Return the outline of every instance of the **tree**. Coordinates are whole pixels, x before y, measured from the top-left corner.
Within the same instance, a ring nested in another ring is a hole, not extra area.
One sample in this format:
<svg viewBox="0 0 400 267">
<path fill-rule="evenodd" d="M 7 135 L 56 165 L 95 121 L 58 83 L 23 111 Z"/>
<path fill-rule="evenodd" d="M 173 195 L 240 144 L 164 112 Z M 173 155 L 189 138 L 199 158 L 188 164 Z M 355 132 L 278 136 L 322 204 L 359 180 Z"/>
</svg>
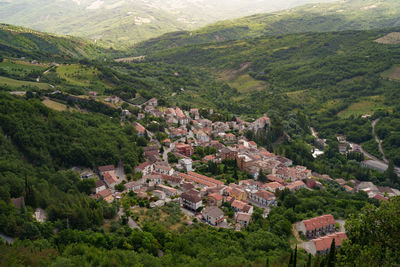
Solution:
<svg viewBox="0 0 400 267">
<path fill-rule="evenodd" d="M 118 183 L 120 184 L 115 185 L 114 189 L 115 187 L 115 191 L 116 190 L 120 192 L 124 191 L 126 188 L 124 184 L 122 183 Z"/>
<path fill-rule="evenodd" d="M 306 267 L 311 267 L 312 262 L 312 258 L 311 254 L 308 254 L 308 258 Z"/>
<path fill-rule="evenodd" d="M 266 176 L 263 172 L 261 168 L 259 171 L 258 180 L 262 182 L 268 182 L 268 180 Z"/>
<path fill-rule="evenodd" d="M 346 233 L 349 239 L 344 241 L 338 255 L 338 266 L 390 266 L 394 263 L 400 263 L 400 219 L 400 197 L 395 197 L 385 202 L 381 202 L 380 207 L 369 205 L 362 209 L 358 216 L 354 216 L 350 219 L 346 221 Z"/>
<path fill-rule="evenodd" d="M 333 239 L 331 245 L 327 261 L 327 267 L 334 267 L 336 262 L 336 246 L 335 239 Z"/>
<path fill-rule="evenodd" d="M 293 263 L 293 251 L 291 248 L 291 254 L 290 255 L 288 267 L 291 267 Z"/>
<path fill-rule="evenodd" d="M 297 263 L 297 244 L 296 244 L 294 256 L 293 263 L 293 267 L 296 267 Z"/>
<path fill-rule="evenodd" d="M 394 182 L 395 184 L 398 178 L 397 174 L 395 173 L 394 164 L 393 160 L 390 160 L 389 163 L 387 170 L 385 172 L 386 177 L 388 178 L 390 182 L 394 184 Z"/>
</svg>

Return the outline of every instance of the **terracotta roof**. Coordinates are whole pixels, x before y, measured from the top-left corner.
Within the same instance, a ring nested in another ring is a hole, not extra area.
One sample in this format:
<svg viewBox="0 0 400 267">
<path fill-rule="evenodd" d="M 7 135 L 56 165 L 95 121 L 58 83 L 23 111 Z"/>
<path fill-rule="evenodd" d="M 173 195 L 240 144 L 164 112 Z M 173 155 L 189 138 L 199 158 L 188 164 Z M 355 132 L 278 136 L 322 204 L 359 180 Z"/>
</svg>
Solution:
<svg viewBox="0 0 400 267">
<path fill-rule="evenodd" d="M 269 182 L 271 183 L 267 183 L 263 185 L 264 188 L 269 187 L 267 188 L 277 189 L 283 186 L 283 185 L 277 182 Z"/>
<path fill-rule="evenodd" d="M 203 175 L 193 172 L 188 172 L 189 175 L 211 182 L 217 185 L 224 185 L 224 183 L 220 181 Z"/>
<path fill-rule="evenodd" d="M 219 195 L 221 194 L 215 193 L 213 193 L 208 196 L 212 198 L 213 198 L 217 201 L 219 201 L 223 200 L 223 196 Z"/>
<path fill-rule="evenodd" d="M 264 190 L 260 190 L 256 192 L 255 195 L 266 200 L 271 200 L 275 199 L 275 195 L 272 193 Z"/>
<path fill-rule="evenodd" d="M 110 189 L 107 189 L 103 190 L 97 193 L 97 195 L 103 198 L 105 198 L 111 195 L 112 195 L 112 193 Z"/>
<path fill-rule="evenodd" d="M 284 180 L 271 174 L 269 174 L 268 176 L 267 174 L 267 179 L 272 182 L 277 182 L 283 184 L 284 182 Z"/>
<path fill-rule="evenodd" d="M 241 212 L 237 212 L 239 213 L 236 213 L 236 220 L 239 221 L 243 221 L 250 222 L 251 218 L 251 214 Z"/>
<path fill-rule="evenodd" d="M 208 206 L 203 209 L 202 214 L 215 218 L 219 218 L 224 216 L 224 214 L 222 210 L 215 206 Z"/>
<path fill-rule="evenodd" d="M 335 238 L 335 245 L 337 246 L 341 246 L 343 240 L 346 239 L 347 239 L 347 237 L 346 233 L 342 232 L 337 232 L 339 233 L 336 233 L 319 238 L 312 240 L 314 243 L 317 251 L 322 251 L 329 250 L 331 246 L 333 238 L 334 240 Z"/>
<path fill-rule="evenodd" d="M 170 181 L 176 183 L 181 183 L 183 179 L 180 177 L 175 176 L 171 176 L 163 174 L 162 173 L 161 178 L 164 180 Z"/>
<path fill-rule="evenodd" d="M 96 188 L 98 188 L 102 186 L 106 186 L 105 185 L 104 181 L 100 180 L 97 180 L 95 183 Z"/>
<path fill-rule="evenodd" d="M 237 209 L 248 213 L 250 211 L 251 207 L 251 206 L 246 203 L 242 201 L 236 200 L 234 200 L 231 205 L 232 207 Z"/>
<path fill-rule="evenodd" d="M 312 231 L 312 230 L 320 228 L 324 226 L 328 226 L 336 223 L 335 219 L 334 219 L 333 215 L 329 214 L 325 215 L 324 215 L 310 219 L 301 221 L 304 223 L 304 224 L 307 231 Z"/>
<path fill-rule="evenodd" d="M 289 190 L 295 189 L 302 186 L 305 186 L 304 182 L 303 182 L 299 180 L 300 181 L 295 181 L 291 183 L 286 186 Z"/>
<path fill-rule="evenodd" d="M 116 169 L 115 168 L 114 165 L 105 165 L 107 166 L 102 166 L 98 167 L 99 171 L 103 173 L 104 172 L 112 171 Z"/>
<path fill-rule="evenodd" d="M 146 130 L 141 124 L 137 123 L 136 122 L 134 126 L 137 132 L 142 133 L 146 131 Z"/>
<path fill-rule="evenodd" d="M 201 201 L 202 201 L 202 199 L 199 195 L 199 192 L 193 189 L 189 191 L 182 194 L 181 197 L 181 198 L 193 203 L 197 203 Z"/>
<path fill-rule="evenodd" d="M 108 185 L 111 185 L 115 183 L 118 183 L 119 181 L 115 174 L 110 172 L 106 172 L 105 174 L 104 172 L 104 179 Z"/>
<path fill-rule="evenodd" d="M 216 185 L 216 184 L 213 183 L 196 177 L 194 177 L 190 175 L 182 173 L 179 173 L 179 176 L 186 180 L 187 180 L 200 184 L 210 187 L 212 187 Z"/>
<path fill-rule="evenodd" d="M 152 163 L 148 161 L 145 162 L 141 164 L 136 167 L 138 169 L 143 170 L 147 167 L 151 165 L 152 165 Z"/>
</svg>

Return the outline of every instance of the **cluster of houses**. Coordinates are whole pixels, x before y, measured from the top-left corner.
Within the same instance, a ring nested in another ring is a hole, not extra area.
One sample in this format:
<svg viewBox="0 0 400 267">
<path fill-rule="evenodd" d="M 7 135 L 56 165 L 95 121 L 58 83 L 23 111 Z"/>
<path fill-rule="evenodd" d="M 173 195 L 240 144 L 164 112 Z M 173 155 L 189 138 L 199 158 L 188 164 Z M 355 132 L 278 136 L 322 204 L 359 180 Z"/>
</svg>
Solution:
<svg viewBox="0 0 400 267">
<path fill-rule="evenodd" d="M 330 250 L 333 242 L 335 242 L 335 247 L 338 248 L 341 246 L 343 240 L 348 238 L 345 232 L 336 232 L 336 222 L 332 214 L 328 214 L 324 215 L 299 222 L 296 227 L 298 232 L 304 235 L 309 241 L 302 244 L 302 245 L 305 250 L 313 255 L 326 255 Z"/>
<path fill-rule="evenodd" d="M 154 97 L 142 105 L 143 113 L 138 113 L 138 119 L 146 117 L 146 113 L 151 116 L 164 118 L 169 127 L 167 131 L 169 138 L 144 148 L 145 162 L 136 167 L 134 171 L 141 174 L 140 180 L 125 183 L 126 192 L 133 191 L 143 197 L 155 196 L 158 200 L 151 204 L 151 208 L 161 206 L 170 201 L 178 201 L 182 208 L 189 210 L 201 220 L 215 226 L 226 226 L 227 219 L 221 206 L 229 204 L 234 210 L 234 220 L 238 228 L 249 225 L 254 206 L 264 208 L 267 214 L 269 207 L 276 205 L 276 192 L 284 190 L 296 191 L 305 188 L 323 187 L 318 179 L 331 179 L 330 176 L 314 174 L 304 166 L 294 166 L 292 160 L 274 154 L 242 136 L 245 130 L 262 131 L 267 131 L 271 125 L 270 119 L 264 115 L 253 122 L 247 122 L 237 118 L 233 121 L 212 121 L 202 117 L 198 109 L 187 111 L 182 110 L 178 107 L 157 109 L 158 103 Z M 216 153 L 204 157 L 200 160 L 205 163 L 210 161 L 218 163 L 228 160 L 235 163 L 240 170 L 249 174 L 253 178 L 226 185 L 221 181 L 196 173 L 194 167 L 194 151 L 197 146 L 215 148 Z M 99 167 L 99 175 L 101 179 L 96 184 L 96 197 L 102 197 L 109 202 L 119 195 L 113 189 L 115 185 L 120 182 L 113 171 L 113 166 Z M 177 164 L 170 164 L 159 151 L 161 145 L 170 150 L 179 160 Z M 344 180 L 343 188 L 350 192 L 358 190 L 364 190 L 369 194 L 376 191 L 374 187 L 370 191 L 362 186 L 356 189 L 351 187 Z M 138 134 L 144 136 L 147 132 L 146 127 L 138 123 L 133 122 Z M 311 233 L 304 232 L 306 236 Z"/>
<path fill-rule="evenodd" d="M 400 196 L 400 190 L 393 188 L 385 186 L 377 186 L 371 182 L 365 182 L 354 180 L 333 179 L 326 175 L 321 175 L 314 173 L 313 174 L 314 177 L 324 180 L 329 180 L 337 182 L 346 192 L 352 193 L 356 193 L 362 191 L 368 194 L 368 198 L 376 199 L 380 201 L 387 201 L 391 197 Z"/>
</svg>

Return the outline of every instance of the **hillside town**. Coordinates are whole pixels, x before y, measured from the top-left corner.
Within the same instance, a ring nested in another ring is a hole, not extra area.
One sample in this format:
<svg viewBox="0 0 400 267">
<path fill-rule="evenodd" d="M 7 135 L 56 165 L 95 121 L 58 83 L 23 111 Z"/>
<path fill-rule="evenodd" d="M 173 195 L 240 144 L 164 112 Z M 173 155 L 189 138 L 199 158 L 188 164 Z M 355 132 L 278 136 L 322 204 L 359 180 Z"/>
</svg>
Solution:
<svg viewBox="0 0 400 267">
<path fill-rule="evenodd" d="M 132 124 L 140 137 L 146 137 L 149 141 L 147 146 L 143 149 L 144 161 L 134 169 L 136 179 L 128 181 L 118 168 L 113 165 L 100 166 L 90 175 L 98 176 L 95 191 L 92 197 L 101 198 L 110 203 L 132 191 L 137 197 L 149 201 L 149 208 L 161 207 L 171 202 L 178 203 L 184 213 L 197 220 L 215 227 L 240 229 L 249 225 L 255 208 L 262 208 L 264 217 L 268 216 L 270 207 L 277 205 L 277 195 L 280 191 L 287 190 L 294 192 L 303 189 L 309 190 L 324 189 L 323 181 L 333 181 L 349 193 L 363 191 L 367 193 L 368 197 L 383 201 L 392 196 L 400 195 L 398 190 L 386 187 L 379 187 L 370 182 L 363 182 L 354 180 L 348 181 L 341 179 L 334 180 L 328 176 L 315 173 L 303 166 L 294 165 L 292 160 L 272 153 L 243 136 L 245 131 L 268 131 L 272 121 L 267 116 L 263 116 L 249 123 L 238 118 L 232 121 L 212 121 L 201 116 L 198 109 L 183 110 L 178 107 L 158 108 L 157 99 L 153 98 L 140 107 L 141 110 Z M 324 215 L 321 217 L 301 222 L 297 230 L 309 240 L 303 246 L 311 254 L 325 254 L 329 251 L 333 238 L 338 248 L 347 235 L 343 232 L 336 232 L 336 222 L 332 215 Z M 238 179 L 234 182 L 222 181 L 197 172 L 197 165 L 232 163 L 235 170 L 246 174 L 246 179 Z M 144 119 L 148 117 L 163 119 L 169 125 L 165 131 L 169 136 L 162 140 L 157 140 L 152 132 L 148 130 Z M 207 148 L 212 152 L 199 159 L 194 153 L 197 147 Z M 226 208 L 233 209 L 234 215 L 229 216 Z M 122 113 L 126 116 L 134 116 L 126 110 Z M 122 190 L 115 190 L 118 185 L 123 185 Z"/>
</svg>

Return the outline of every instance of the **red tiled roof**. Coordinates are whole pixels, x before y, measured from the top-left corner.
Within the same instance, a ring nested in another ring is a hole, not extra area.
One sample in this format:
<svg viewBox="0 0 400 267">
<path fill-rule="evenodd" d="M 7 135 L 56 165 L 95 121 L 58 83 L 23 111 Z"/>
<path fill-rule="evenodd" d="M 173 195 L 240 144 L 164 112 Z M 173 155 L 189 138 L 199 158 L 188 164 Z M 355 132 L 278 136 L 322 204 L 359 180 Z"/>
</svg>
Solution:
<svg viewBox="0 0 400 267">
<path fill-rule="evenodd" d="M 223 196 L 219 195 L 221 194 L 215 193 L 213 193 L 208 196 L 212 198 L 213 198 L 217 201 L 219 201 L 223 200 Z"/>
<path fill-rule="evenodd" d="M 181 197 L 182 198 L 188 201 L 193 203 L 197 203 L 201 201 L 202 201 L 202 199 L 199 195 L 199 191 L 198 193 L 197 191 L 192 189 L 192 190 L 189 191 L 182 194 Z"/>
<path fill-rule="evenodd" d="M 331 246 L 333 238 L 334 240 L 335 238 L 335 245 L 337 246 L 341 246 L 343 240 L 346 239 L 347 239 L 347 237 L 346 233 L 342 232 L 338 232 L 333 234 L 322 237 L 312 240 L 314 243 L 317 251 L 322 251 L 329 250 Z"/>
<path fill-rule="evenodd" d="M 137 168 L 141 170 L 143 170 L 147 167 L 151 165 L 152 163 L 148 161 L 145 162 L 136 167 Z"/>
<path fill-rule="evenodd" d="M 283 186 L 283 185 L 277 182 L 269 182 L 271 183 L 267 183 L 263 185 L 264 188 L 268 187 L 273 189 L 277 189 Z"/>
<path fill-rule="evenodd" d="M 232 207 L 245 212 L 249 212 L 251 208 L 251 206 L 246 203 L 242 201 L 236 200 L 234 200 L 231 205 Z"/>
<path fill-rule="evenodd" d="M 216 184 L 213 183 L 196 177 L 182 173 L 179 173 L 179 176 L 186 180 L 187 180 L 204 185 L 210 187 L 212 187 L 216 185 Z"/>
<path fill-rule="evenodd" d="M 189 175 L 205 180 L 213 183 L 217 185 L 224 185 L 224 183 L 220 181 L 203 175 L 193 172 L 188 172 Z"/>
<path fill-rule="evenodd" d="M 103 198 L 105 198 L 111 195 L 112 195 L 112 193 L 110 189 L 107 189 L 103 190 L 97 193 L 97 195 Z"/>
<path fill-rule="evenodd" d="M 107 183 L 107 184 L 111 185 L 115 183 L 118 183 L 119 182 L 118 178 L 114 174 L 110 172 L 106 172 L 105 174 L 104 172 L 104 178 Z"/>
<path fill-rule="evenodd" d="M 332 224 L 335 224 L 336 222 L 333 216 L 334 215 L 328 214 L 326 215 L 324 215 L 310 219 L 301 221 L 304 223 L 304 224 L 307 231 L 311 231 L 315 229 L 320 228 L 324 226 L 328 226 Z"/>
<path fill-rule="evenodd" d="M 256 192 L 255 195 L 266 200 L 270 200 L 275 199 L 275 195 L 272 193 L 264 190 L 260 190 Z"/>
<path fill-rule="evenodd" d="M 102 172 L 112 171 L 116 169 L 115 168 L 114 165 L 105 165 L 107 166 L 102 166 L 98 167 L 99 171 Z"/>
</svg>

